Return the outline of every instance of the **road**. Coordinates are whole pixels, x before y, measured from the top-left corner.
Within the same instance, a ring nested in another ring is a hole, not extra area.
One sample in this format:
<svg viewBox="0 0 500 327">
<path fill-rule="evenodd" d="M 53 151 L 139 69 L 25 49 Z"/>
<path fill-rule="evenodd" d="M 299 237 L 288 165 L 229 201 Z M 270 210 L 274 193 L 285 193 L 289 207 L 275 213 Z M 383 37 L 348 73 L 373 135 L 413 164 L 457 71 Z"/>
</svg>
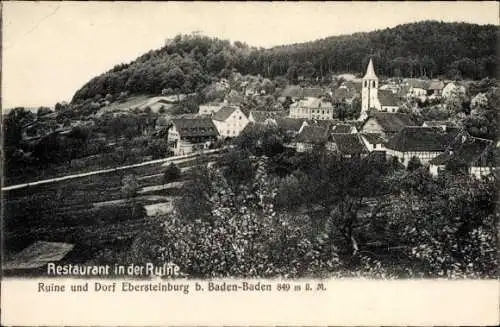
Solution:
<svg viewBox="0 0 500 327">
<path fill-rule="evenodd" d="M 95 175 L 104 174 L 117 171 L 130 169 L 148 165 L 156 164 L 161 163 L 178 163 L 186 160 L 184 159 L 191 159 L 196 157 L 202 154 L 212 154 L 220 152 L 224 149 L 220 148 L 218 149 L 208 150 L 201 152 L 192 153 L 187 155 L 176 156 L 172 157 L 154 160 L 143 162 L 136 164 L 128 165 L 112 168 L 77 174 L 70 175 L 42 180 L 26 183 L 6 186 L 1 188 L 2 192 L 18 189 L 20 189 L 32 186 L 51 183 L 58 182 L 66 180 L 73 179 Z"/>
</svg>

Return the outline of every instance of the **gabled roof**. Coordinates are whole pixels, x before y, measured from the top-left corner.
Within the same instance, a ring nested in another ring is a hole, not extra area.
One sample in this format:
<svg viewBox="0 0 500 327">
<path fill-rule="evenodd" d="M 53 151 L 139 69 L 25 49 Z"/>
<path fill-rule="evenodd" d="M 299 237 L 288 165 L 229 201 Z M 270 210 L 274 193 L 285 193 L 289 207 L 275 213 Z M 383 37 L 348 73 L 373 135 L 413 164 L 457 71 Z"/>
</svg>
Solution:
<svg viewBox="0 0 500 327">
<path fill-rule="evenodd" d="M 406 82 L 407 82 L 409 87 L 412 88 L 418 88 L 422 89 L 427 90 L 429 86 L 429 82 L 424 80 L 418 79 L 412 78 L 414 79 L 407 79 Z"/>
<path fill-rule="evenodd" d="M 276 121 L 278 128 L 281 128 L 287 131 L 293 131 L 298 132 L 305 120 L 303 119 L 288 118 L 286 117 L 279 117 L 281 118 L 276 118 Z"/>
<path fill-rule="evenodd" d="M 337 124 L 339 125 L 335 125 L 332 130 L 332 133 L 336 133 L 343 134 L 351 133 L 351 128 L 352 130 L 353 126 L 346 124 Z"/>
<path fill-rule="evenodd" d="M 375 133 L 363 133 L 359 135 L 364 138 L 371 144 L 385 144 L 385 141 L 379 134 Z"/>
<path fill-rule="evenodd" d="M 252 110 L 254 111 L 250 111 L 249 117 L 252 116 L 256 123 L 263 123 L 268 119 L 275 119 L 279 117 L 283 117 L 286 116 L 286 112 L 282 111 L 260 111 Z"/>
<path fill-rule="evenodd" d="M 394 133 L 398 132 L 407 126 L 416 126 L 417 123 L 410 115 L 402 113 L 374 112 L 370 118 L 375 119 L 385 132 Z"/>
<path fill-rule="evenodd" d="M 333 125 L 335 125 L 339 122 L 338 121 L 332 120 L 319 120 L 307 119 L 306 121 L 309 125 L 314 126 L 319 126 L 326 129 L 326 130 L 330 131 Z"/>
<path fill-rule="evenodd" d="M 378 98 L 381 105 L 382 106 L 392 106 L 390 107 L 398 106 L 396 97 L 394 95 L 391 90 L 379 90 L 378 94 Z"/>
<path fill-rule="evenodd" d="M 474 137 L 470 137 L 464 142 L 453 148 L 452 151 L 448 151 L 431 160 L 430 163 L 436 165 L 446 165 L 453 157 L 465 163 L 469 166 L 495 166 L 495 159 L 493 151 L 493 141 Z"/>
<path fill-rule="evenodd" d="M 171 120 L 175 127 L 181 137 L 209 136 L 219 136 L 218 132 L 214 124 L 210 118 L 179 118 Z"/>
<path fill-rule="evenodd" d="M 312 108 L 316 109 L 317 108 L 326 108 L 330 109 L 334 107 L 333 106 L 330 102 L 328 102 L 316 97 L 308 97 L 306 98 L 298 101 L 292 104 L 291 103 L 291 107 L 297 107 L 302 108 L 300 107 Z"/>
<path fill-rule="evenodd" d="M 219 121 L 224 121 L 230 117 L 231 115 L 232 114 L 239 109 L 238 107 L 230 106 L 225 106 L 220 109 L 213 115 L 213 119 Z"/>
<path fill-rule="evenodd" d="M 375 73 L 372 59 L 370 57 L 370 59 L 365 76 L 364 75 L 363 79 L 378 79 Z"/>
<path fill-rule="evenodd" d="M 220 103 L 212 103 L 210 104 L 203 104 L 199 105 L 199 110 L 198 114 L 211 114 L 216 112 L 222 108 L 224 104 Z"/>
<path fill-rule="evenodd" d="M 296 142 L 305 143 L 316 144 L 320 144 L 326 142 L 328 139 L 328 131 L 327 129 L 320 126 L 312 126 L 308 125 L 310 126 L 304 126 L 300 134 L 298 134 L 296 138 Z"/>
<path fill-rule="evenodd" d="M 433 127 L 420 127 L 412 126 L 403 128 L 400 132 L 390 139 L 386 145 L 387 148 L 403 152 L 436 152 L 445 151 L 448 146 L 454 141 L 460 130 L 455 129 L 444 131 L 442 129 Z"/>
<path fill-rule="evenodd" d="M 366 147 L 362 141 L 357 134 L 342 134 L 332 133 L 330 140 L 337 145 L 338 151 L 343 154 L 349 154 L 351 155 L 356 154 L 369 153 Z"/>
</svg>

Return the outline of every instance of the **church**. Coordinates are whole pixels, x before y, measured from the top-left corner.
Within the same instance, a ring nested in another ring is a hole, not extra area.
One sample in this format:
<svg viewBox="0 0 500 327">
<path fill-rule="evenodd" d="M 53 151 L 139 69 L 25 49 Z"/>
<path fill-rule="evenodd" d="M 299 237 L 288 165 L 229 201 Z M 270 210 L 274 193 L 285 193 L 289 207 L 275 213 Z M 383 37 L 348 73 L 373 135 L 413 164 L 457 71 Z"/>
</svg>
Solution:
<svg viewBox="0 0 500 327">
<path fill-rule="evenodd" d="M 368 116 L 368 111 L 371 109 L 387 112 L 397 112 L 399 108 L 396 99 L 391 91 L 387 90 L 379 90 L 379 80 L 375 73 L 373 62 L 371 57 L 366 72 L 362 80 L 362 88 L 361 95 L 362 101 L 360 118 L 359 116 L 358 121 L 364 121 Z"/>
</svg>

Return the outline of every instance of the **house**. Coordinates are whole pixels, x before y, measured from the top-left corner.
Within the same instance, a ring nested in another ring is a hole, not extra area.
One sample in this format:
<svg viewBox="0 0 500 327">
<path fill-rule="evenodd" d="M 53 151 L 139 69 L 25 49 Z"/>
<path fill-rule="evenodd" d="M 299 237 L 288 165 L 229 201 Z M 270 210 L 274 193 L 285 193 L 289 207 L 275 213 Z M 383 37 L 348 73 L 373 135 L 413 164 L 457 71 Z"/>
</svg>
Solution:
<svg viewBox="0 0 500 327">
<path fill-rule="evenodd" d="M 430 80 L 429 83 L 427 90 L 427 94 L 428 96 L 439 97 L 442 95 L 442 92 L 444 88 L 444 82 L 439 80 Z"/>
<path fill-rule="evenodd" d="M 385 146 L 387 154 L 398 158 L 406 168 L 411 158 L 417 157 L 424 166 L 431 160 L 443 153 L 448 147 L 453 145 L 462 136 L 466 136 L 458 129 L 449 129 L 443 132 L 442 128 L 414 126 L 409 126 L 404 128 L 387 142 Z"/>
<path fill-rule="evenodd" d="M 271 123 L 276 124 L 276 119 L 282 117 L 286 116 L 286 112 L 282 111 L 260 111 L 254 110 L 249 112 L 248 118 L 251 123 L 262 124 L 267 124 Z"/>
<path fill-rule="evenodd" d="M 281 93 L 281 97 L 283 100 L 287 97 L 289 97 L 293 100 L 295 101 L 303 97 L 302 87 L 295 85 L 288 85 Z"/>
<path fill-rule="evenodd" d="M 469 174 L 478 178 L 488 175 L 496 169 L 497 165 L 495 159 L 495 150 L 493 141 L 474 137 L 470 137 L 461 142 L 455 147 L 450 149 L 431 160 L 429 168 L 430 172 L 433 176 L 437 176 L 441 170 L 443 170 L 450 161 L 455 160 L 460 163 L 464 164 L 467 168 Z"/>
<path fill-rule="evenodd" d="M 172 124 L 168 131 L 168 142 L 169 148 L 173 151 L 174 155 L 184 155 L 199 150 L 206 149 L 217 140 L 219 133 L 211 118 L 202 117 L 204 118 L 178 118 L 172 120 Z"/>
<path fill-rule="evenodd" d="M 385 145 L 386 141 L 379 135 L 381 134 L 373 133 L 360 133 L 359 135 L 364 143 L 368 151 L 372 152 L 373 151 L 385 151 Z"/>
<path fill-rule="evenodd" d="M 445 130 L 448 128 L 457 128 L 457 124 L 451 121 L 443 120 L 436 120 L 432 121 L 425 121 L 423 122 L 422 127 L 438 127 L 444 130 Z"/>
<path fill-rule="evenodd" d="M 385 112 L 389 112 L 393 113 L 398 111 L 399 110 L 399 106 L 397 102 L 397 100 L 393 92 L 389 90 L 380 90 L 378 94 L 378 101 L 380 105 L 381 106 L 377 109 Z"/>
<path fill-rule="evenodd" d="M 388 139 L 400 131 L 407 126 L 420 126 L 410 115 L 402 113 L 374 112 L 363 124 L 361 131 L 363 133 L 376 133 L 381 135 L 384 139 Z"/>
<path fill-rule="evenodd" d="M 235 106 L 225 106 L 213 114 L 212 118 L 213 122 L 217 129 L 221 137 L 226 138 L 231 137 L 235 137 L 239 135 L 249 122 L 249 120 L 239 107 Z"/>
<path fill-rule="evenodd" d="M 413 78 L 411 79 L 406 79 L 404 80 L 404 84 L 408 86 L 406 92 L 405 96 L 411 98 L 417 98 L 426 97 L 428 92 L 429 86 L 429 82 L 425 80 L 417 79 Z"/>
<path fill-rule="evenodd" d="M 315 146 L 323 147 L 328 140 L 329 134 L 327 129 L 323 127 L 319 126 L 312 126 L 308 125 L 303 127 L 300 133 L 296 136 L 295 140 L 296 146 L 296 152 L 303 152 L 312 151 Z"/>
<path fill-rule="evenodd" d="M 198 115 L 209 115 L 209 116 L 213 114 L 223 107 L 225 105 L 222 103 L 218 103 L 216 104 L 209 104 L 199 105 L 199 108 Z"/>
<path fill-rule="evenodd" d="M 302 119 L 297 119 L 285 117 L 280 117 L 275 119 L 277 127 L 281 130 L 287 135 L 291 137 L 295 137 L 296 135 L 300 133 L 304 126 L 308 126 L 309 125 L 307 121 Z"/>
<path fill-rule="evenodd" d="M 357 133 L 357 130 L 355 126 L 349 124 L 339 123 L 341 124 L 334 125 L 331 132 L 333 133 L 342 134 L 346 134 Z"/>
<path fill-rule="evenodd" d="M 418 98 L 427 96 L 427 89 L 422 87 L 412 86 L 409 89 L 407 94 L 406 95 L 407 97 Z"/>
<path fill-rule="evenodd" d="M 401 89 L 399 85 L 392 83 L 388 83 L 390 84 L 387 84 L 380 86 L 379 90 L 388 91 L 395 95 L 399 93 Z"/>
<path fill-rule="evenodd" d="M 333 133 L 329 135 L 329 139 L 326 145 L 327 150 L 335 152 L 344 157 L 360 157 L 362 158 L 367 156 L 369 152 L 367 148 L 362 140 L 358 134 L 341 134 Z"/>
<path fill-rule="evenodd" d="M 289 117 L 292 118 L 318 119 L 319 120 L 329 120 L 333 119 L 335 108 L 331 103 L 315 97 L 308 97 L 298 101 L 290 105 L 290 112 Z"/>
</svg>

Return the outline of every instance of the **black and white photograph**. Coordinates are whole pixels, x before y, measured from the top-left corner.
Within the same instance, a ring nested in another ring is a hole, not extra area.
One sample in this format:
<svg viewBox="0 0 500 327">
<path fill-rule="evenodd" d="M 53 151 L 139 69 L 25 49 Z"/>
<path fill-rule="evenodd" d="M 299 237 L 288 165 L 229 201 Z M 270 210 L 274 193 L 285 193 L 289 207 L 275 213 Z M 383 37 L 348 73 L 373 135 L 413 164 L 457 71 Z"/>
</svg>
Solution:
<svg viewBox="0 0 500 327">
<path fill-rule="evenodd" d="M 141 280 L 154 276 L 177 287 L 176 281 L 269 279 L 294 280 L 356 279 L 385 280 L 496 280 L 499 276 L 498 156 L 499 152 L 497 117 L 500 104 L 500 90 L 498 82 L 498 2 L 301 2 L 295 3 L 273 2 L 160 2 L 2 2 L 2 271 L 5 278 L 28 279 L 43 278 L 48 282 L 32 292 L 58 291 L 49 281 L 54 278 L 115 280 L 126 276 Z M 264 283 L 243 285 L 252 290 L 268 287 Z M 243 286 L 208 284 L 216 290 Z"/>
</svg>

